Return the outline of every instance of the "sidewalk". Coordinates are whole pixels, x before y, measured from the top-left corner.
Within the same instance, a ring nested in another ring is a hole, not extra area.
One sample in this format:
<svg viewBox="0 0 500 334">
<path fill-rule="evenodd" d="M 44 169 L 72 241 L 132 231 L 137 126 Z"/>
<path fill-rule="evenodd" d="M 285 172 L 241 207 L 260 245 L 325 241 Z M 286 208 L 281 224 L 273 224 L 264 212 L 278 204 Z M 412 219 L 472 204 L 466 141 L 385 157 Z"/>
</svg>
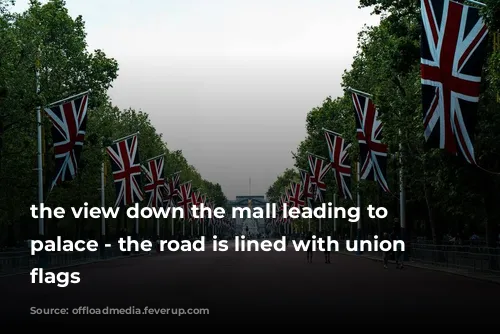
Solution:
<svg viewBox="0 0 500 334">
<path fill-rule="evenodd" d="M 437 271 L 470 278 L 475 279 L 486 281 L 497 284 L 500 284 L 500 276 L 493 274 L 484 273 L 480 272 L 472 272 L 468 270 L 459 268 L 449 268 L 436 265 L 422 263 L 417 261 L 409 261 L 404 262 L 404 266 L 417 268 L 421 269 Z M 366 254 L 358 255 L 352 252 L 341 251 L 337 253 L 339 254 L 349 256 L 359 257 L 370 260 L 379 262 L 383 263 L 383 259 L 380 257 Z M 395 266 L 396 261 L 388 261 Z"/>
</svg>

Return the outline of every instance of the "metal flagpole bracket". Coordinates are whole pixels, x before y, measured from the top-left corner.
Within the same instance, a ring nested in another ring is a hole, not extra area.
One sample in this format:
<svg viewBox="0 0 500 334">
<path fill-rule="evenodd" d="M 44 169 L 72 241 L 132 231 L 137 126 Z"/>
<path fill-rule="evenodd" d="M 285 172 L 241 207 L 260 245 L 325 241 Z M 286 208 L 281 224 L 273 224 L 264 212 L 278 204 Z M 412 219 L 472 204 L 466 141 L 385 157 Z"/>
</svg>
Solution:
<svg viewBox="0 0 500 334">
<path fill-rule="evenodd" d="M 323 160 L 327 160 L 328 161 L 329 159 L 322 157 L 318 155 L 312 153 L 308 151 L 307 153 L 306 151 L 307 154 Z"/>
<path fill-rule="evenodd" d="M 485 7 L 488 6 L 484 3 L 478 1 L 472 0 L 468 0 L 464 1 L 467 2 L 480 6 Z"/>
<path fill-rule="evenodd" d="M 347 87 L 346 90 L 352 92 L 352 93 L 356 93 L 364 96 L 370 98 L 372 98 L 372 95 L 368 93 L 358 90 L 354 89 L 350 87 Z"/>
<path fill-rule="evenodd" d="M 87 90 L 87 91 L 79 93 L 74 95 L 60 100 L 49 104 L 46 106 L 47 108 L 55 105 L 60 104 L 64 102 L 69 101 L 86 94 L 90 93 L 90 90 Z"/>
<path fill-rule="evenodd" d="M 146 163 L 150 161 L 155 160 L 161 157 L 164 157 L 165 155 L 166 154 L 162 154 L 157 156 L 156 156 L 152 158 L 150 158 L 144 161 L 143 163 Z"/>
<path fill-rule="evenodd" d="M 329 130 L 325 128 L 322 128 L 323 131 L 328 132 L 343 138 L 343 135 L 340 134 L 334 131 Z"/>
<path fill-rule="evenodd" d="M 118 142 L 120 142 L 134 136 L 139 135 L 139 131 L 138 131 L 134 133 L 121 138 L 117 139 L 112 142 L 112 144 L 114 144 Z"/>
<path fill-rule="evenodd" d="M 181 172 L 182 171 L 178 171 L 176 172 L 175 172 L 169 175 L 169 176 L 173 176 L 177 174 L 180 174 Z"/>
</svg>

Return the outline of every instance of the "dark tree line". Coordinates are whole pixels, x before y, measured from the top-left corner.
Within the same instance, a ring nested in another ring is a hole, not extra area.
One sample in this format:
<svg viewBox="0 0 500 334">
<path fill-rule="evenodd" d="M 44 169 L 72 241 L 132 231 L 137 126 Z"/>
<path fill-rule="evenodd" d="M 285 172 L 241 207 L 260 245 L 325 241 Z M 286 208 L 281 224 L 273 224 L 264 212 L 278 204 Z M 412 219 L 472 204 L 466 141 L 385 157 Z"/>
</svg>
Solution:
<svg viewBox="0 0 500 334">
<path fill-rule="evenodd" d="M 363 227 L 365 234 L 379 233 L 392 228 L 394 218 L 399 216 L 399 169 L 403 165 L 406 196 L 406 208 L 407 228 L 413 236 L 426 236 L 439 244 L 445 235 L 460 235 L 464 239 L 475 233 L 483 236 L 491 247 L 498 241 L 500 217 L 500 174 L 500 156 L 500 0 L 484 0 L 487 6 L 481 10 L 489 26 L 488 55 L 483 71 L 478 120 L 473 133 L 476 157 L 480 166 L 496 173 L 489 173 L 467 163 L 462 159 L 438 149 L 430 149 L 425 145 L 422 118 L 420 71 L 420 39 L 421 25 L 420 0 L 360 0 L 361 7 L 372 7 L 375 14 L 381 14 L 381 24 L 374 27 L 366 27 L 359 33 L 357 53 L 353 60 L 351 69 L 345 71 L 342 80 L 343 88 L 351 87 L 371 94 L 382 115 L 384 142 L 388 144 L 390 156 L 388 162 L 387 177 L 392 194 L 383 193 L 375 182 L 361 181 L 358 185 L 354 177 L 352 189 L 354 195 L 359 186 L 364 206 L 369 204 L 388 207 L 389 218 L 380 222 L 363 217 Z M 309 112 L 306 121 L 307 135 L 297 148 L 295 167 L 309 170 L 306 151 L 328 158 L 328 151 L 322 128 L 336 131 L 353 144 L 350 153 L 353 171 L 358 158 L 354 113 L 350 94 L 346 91 L 345 95 L 335 98 L 327 97 L 322 104 Z M 267 196 L 275 201 L 292 179 L 299 182 L 299 175 L 291 170 L 286 170 L 269 189 Z M 331 202 L 335 189 L 332 173 L 327 176 L 327 199 Z M 355 201 L 340 200 L 339 206 L 355 206 Z M 340 226 L 346 234 L 350 229 L 348 221 L 342 221 Z"/>
<path fill-rule="evenodd" d="M 139 153 L 141 161 L 165 153 L 165 175 L 181 171 L 181 182 L 192 180 L 193 188 L 199 189 L 215 202 L 216 206 L 224 206 L 227 202 L 220 185 L 204 179 L 194 166 L 190 165 L 180 150 L 175 151 L 170 149 L 161 134 L 157 132 L 146 112 L 130 109 L 122 110 L 111 104 L 107 91 L 118 76 L 119 65 L 115 59 L 110 58 L 101 50 L 87 51 L 85 27 L 82 17 L 72 18 L 65 7 L 65 1 L 53 0 L 43 5 L 38 1 L 32 1 L 28 10 L 19 14 L 10 11 L 11 1 L 0 0 L 0 246 L 14 245 L 17 241 L 38 237 L 38 221 L 31 218 L 29 207 L 37 202 L 37 128 L 35 108 L 90 89 L 87 130 L 79 173 L 74 181 L 56 187 L 49 193 L 48 188 L 54 176 L 54 164 L 50 123 L 48 117 L 43 117 L 44 139 L 44 170 L 46 205 L 63 207 L 82 206 L 85 201 L 91 206 L 100 206 L 100 173 L 102 160 L 106 161 L 106 204 L 112 206 L 116 198 L 108 157 L 102 148 L 112 140 L 140 131 L 139 142 Z M 62 220 L 46 219 L 46 237 L 61 235 L 68 238 L 100 237 L 100 220 L 76 220 L 69 216 Z M 115 235 L 119 226 L 126 226 L 123 221 L 108 221 L 108 234 Z M 141 230 L 145 233 L 153 233 L 152 223 L 141 220 Z M 40 71 L 40 91 L 37 95 L 35 72 L 38 63 Z M 127 228 L 132 231 L 133 225 L 130 221 Z"/>
</svg>

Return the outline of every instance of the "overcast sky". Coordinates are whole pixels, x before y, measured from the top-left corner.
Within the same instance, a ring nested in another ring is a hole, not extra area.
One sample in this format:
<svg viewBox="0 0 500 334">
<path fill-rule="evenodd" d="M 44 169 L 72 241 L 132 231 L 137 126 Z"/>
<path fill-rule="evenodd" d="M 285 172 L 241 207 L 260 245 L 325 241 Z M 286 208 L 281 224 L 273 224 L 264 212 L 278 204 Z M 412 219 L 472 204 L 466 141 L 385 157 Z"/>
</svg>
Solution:
<svg viewBox="0 0 500 334">
<path fill-rule="evenodd" d="M 305 119 L 308 112 L 330 95 L 335 97 L 341 94 L 340 83 L 342 72 L 349 67 L 356 50 L 357 34 L 365 24 L 372 25 L 378 24 L 380 18 L 370 15 L 370 9 L 358 9 L 359 1 L 353 0 L 144 0 L 66 0 L 71 16 L 82 15 L 86 23 L 87 39 L 90 50 L 101 49 L 119 62 L 119 76 L 109 93 L 116 105 L 123 109 L 130 107 L 143 110 L 149 113 L 157 131 L 162 133 L 170 148 L 182 150 L 189 163 L 195 166 L 204 178 L 220 184 L 228 199 L 249 194 L 249 178 L 252 178 L 251 195 L 263 195 L 275 179 L 285 168 L 293 166 L 291 153 L 305 137 Z M 16 10 L 25 10 L 29 0 L 17 0 Z"/>
</svg>

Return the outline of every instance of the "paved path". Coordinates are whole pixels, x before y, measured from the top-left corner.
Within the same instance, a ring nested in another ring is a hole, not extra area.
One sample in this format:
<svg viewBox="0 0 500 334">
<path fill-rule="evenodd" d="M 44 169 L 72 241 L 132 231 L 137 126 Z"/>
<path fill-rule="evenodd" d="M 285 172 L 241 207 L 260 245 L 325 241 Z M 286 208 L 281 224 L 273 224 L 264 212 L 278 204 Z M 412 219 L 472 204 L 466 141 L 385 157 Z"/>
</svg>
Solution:
<svg viewBox="0 0 500 334">
<path fill-rule="evenodd" d="M 417 268 L 395 269 L 393 265 L 386 271 L 378 262 L 332 253 L 331 264 L 324 264 L 322 253 L 316 252 L 313 264 L 306 263 L 305 254 L 294 252 L 290 247 L 287 253 L 241 252 L 220 252 L 186 253 L 130 258 L 71 268 L 68 271 L 80 271 L 82 282 L 62 288 L 47 284 L 30 284 L 30 275 L 24 275 L 0 278 L 1 295 L 0 308 L 3 323 L 13 321 L 28 325 L 35 321 L 49 323 L 115 323 L 172 324 L 176 322 L 232 324 L 238 323 L 315 324 L 372 324 L 383 323 L 389 326 L 399 323 L 410 325 L 443 323 L 454 324 L 496 324 L 500 289 L 498 285 L 444 273 Z M 68 316 L 30 316 L 30 307 L 61 308 L 77 308 L 81 306 L 96 308 L 119 308 L 134 307 L 138 309 L 151 308 L 208 308 L 210 315 L 172 315 Z"/>
</svg>

